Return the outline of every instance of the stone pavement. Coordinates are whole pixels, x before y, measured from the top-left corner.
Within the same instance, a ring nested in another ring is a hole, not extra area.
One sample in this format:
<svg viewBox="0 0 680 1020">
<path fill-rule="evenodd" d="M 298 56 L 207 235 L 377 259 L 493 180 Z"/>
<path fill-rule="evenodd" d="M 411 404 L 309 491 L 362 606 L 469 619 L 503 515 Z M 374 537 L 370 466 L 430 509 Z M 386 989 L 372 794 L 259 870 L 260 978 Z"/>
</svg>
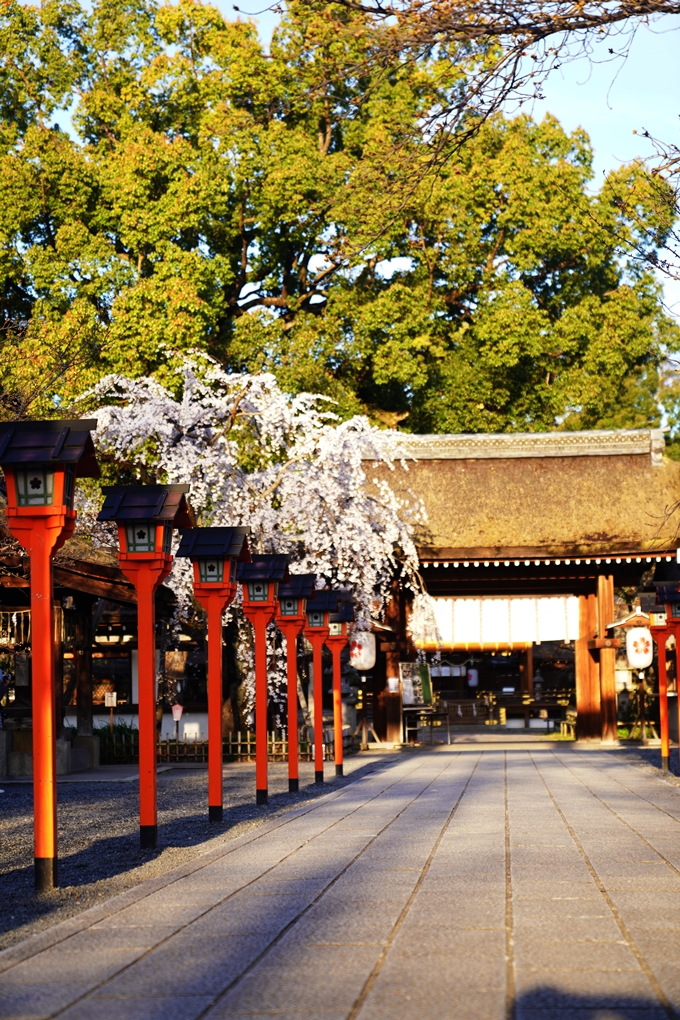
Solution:
<svg viewBox="0 0 680 1020">
<path fill-rule="evenodd" d="M 459 750 L 453 745 L 401 756 L 380 771 L 310 804 L 302 805 L 158 878 L 150 880 L 0 954 L 0 1018 L 59 1017 L 65 1020 L 264 1020 L 563 1020 L 652 1020 L 680 1016 L 680 790 L 602 751 L 575 748 Z"/>
</svg>

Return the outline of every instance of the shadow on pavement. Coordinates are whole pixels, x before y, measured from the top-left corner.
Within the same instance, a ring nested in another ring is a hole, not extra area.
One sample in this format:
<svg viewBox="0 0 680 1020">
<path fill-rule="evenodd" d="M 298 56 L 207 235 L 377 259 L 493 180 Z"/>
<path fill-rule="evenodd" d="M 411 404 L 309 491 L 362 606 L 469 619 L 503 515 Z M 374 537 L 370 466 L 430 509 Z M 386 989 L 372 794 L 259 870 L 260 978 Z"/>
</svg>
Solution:
<svg viewBox="0 0 680 1020">
<path fill-rule="evenodd" d="M 543 986 L 526 993 L 516 1000 L 512 1013 L 508 1020 L 669 1020 L 670 1016 L 678 1015 L 671 1009 L 670 1013 L 650 994 L 649 999 L 621 994 L 589 994 L 587 990 L 588 975 L 584 973 L 584 991 L 580 995 L 563 991 L 555 987 Z"/>
</svg>

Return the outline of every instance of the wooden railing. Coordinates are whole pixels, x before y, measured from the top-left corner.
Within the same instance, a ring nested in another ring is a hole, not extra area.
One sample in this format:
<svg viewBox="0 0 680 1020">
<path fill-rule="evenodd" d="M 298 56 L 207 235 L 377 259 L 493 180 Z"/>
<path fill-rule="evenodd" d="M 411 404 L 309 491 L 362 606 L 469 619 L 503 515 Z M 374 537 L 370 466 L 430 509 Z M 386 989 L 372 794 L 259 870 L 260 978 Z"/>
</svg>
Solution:
<svg viewBox="0 0 680 1020">
<path fill-rule="evenodd" d="M 100 738 L 100 759 L 102 765 L 127 764 L 137 764 L 139 760 L 139 736 L 136 730 L 120 732 L 101 729 L 96 733 Z M 157 760 L 159 764 L 179 764 L 208 763 L 208 740 L 182 741 L 165 737 L 157 742 Z M 223 740 L 223 761 L 255 761 L 256 748 L 255 735 L 251 730 L 227 735 Z M 287 762 L 288 744 L 285 732 L 272 731 L 268 737 L 268 760 L 274 762 Z M 299 761 L 313 761 L 313 746 L 310 741 L 299 739 Z M 333 730 L 324 730 L 324 760 L 332 760 L 334 756 Z M 354 739 L 347 734 L 343 739 L 344 750 L 348 752 L 354 749 Z"/>
</svg>

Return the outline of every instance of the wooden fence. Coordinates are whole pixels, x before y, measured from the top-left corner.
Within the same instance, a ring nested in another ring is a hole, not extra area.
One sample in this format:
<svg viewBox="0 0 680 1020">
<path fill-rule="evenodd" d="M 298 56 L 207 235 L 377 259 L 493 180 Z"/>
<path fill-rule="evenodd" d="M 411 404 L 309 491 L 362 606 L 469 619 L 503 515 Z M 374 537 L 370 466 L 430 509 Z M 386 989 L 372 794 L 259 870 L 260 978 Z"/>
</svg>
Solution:
<svg viewBox="0 0 680 1020">
<path fill-rule="evenodd" d="M 100 739 L 100 764 L 137 764 L 139 760 L 139 736 L 136 730 L 117 732 L 102 728 L 97 732 Z M 184 741 L 168 738 L 157 741 L 157 760 L 159 764 L 177 764 L 208 763 L 208 740 Z M 256 749 L 255 734 L 250 731 L 231 733 L 223 739 L 223 761 L 255 761 Z M 268 735 L 268 760 L 274 762 L 287 762 L 288 744 L 285 732 L 272 732 Z M 333 760 L 334 754 L 333 730 L 324 730 L 324 760 Z M 313 761 L 313 745 L 310 741 L 299 739 L 299 761 Z M 344 749 L 349 752 L 354 749 L 354 739 L 346 734 L 343 740 Z"/>
</svg>

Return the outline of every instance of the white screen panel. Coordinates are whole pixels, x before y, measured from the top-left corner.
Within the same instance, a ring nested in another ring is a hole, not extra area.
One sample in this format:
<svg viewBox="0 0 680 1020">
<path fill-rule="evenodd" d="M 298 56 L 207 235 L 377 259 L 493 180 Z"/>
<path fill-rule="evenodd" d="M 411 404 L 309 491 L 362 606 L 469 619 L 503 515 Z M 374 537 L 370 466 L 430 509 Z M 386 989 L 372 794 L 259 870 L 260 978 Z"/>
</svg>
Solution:
<svg viewBox="0 0 680 1020">
<path fill-rule="evenodd" d="M 454 643 L 463 645 L 468 644 L 481 644 L 481 599 L 455 599 L 454 604 Z"/>
<path fill-rule="evenodd" d="M 512 598 L 510 602 L 510 638 L 512 643 L 532 643 L 537 640 L 537 617 L 536 600 L 532 598 Z"/>
<path fill-rule="evenodd" d="M 449 645 L 453 643 L 453 599 L 438 598 L 434 600 L 434 613 L 438 635 L 438 640 L 440 644 Z"/>
<path fill-rule="evenodd" d="M 490 644 L 506 644 L 510 642 L 510 630 L 509 599 L 483 599 L 482 604 L 482 642 Z"/>
</svg>

